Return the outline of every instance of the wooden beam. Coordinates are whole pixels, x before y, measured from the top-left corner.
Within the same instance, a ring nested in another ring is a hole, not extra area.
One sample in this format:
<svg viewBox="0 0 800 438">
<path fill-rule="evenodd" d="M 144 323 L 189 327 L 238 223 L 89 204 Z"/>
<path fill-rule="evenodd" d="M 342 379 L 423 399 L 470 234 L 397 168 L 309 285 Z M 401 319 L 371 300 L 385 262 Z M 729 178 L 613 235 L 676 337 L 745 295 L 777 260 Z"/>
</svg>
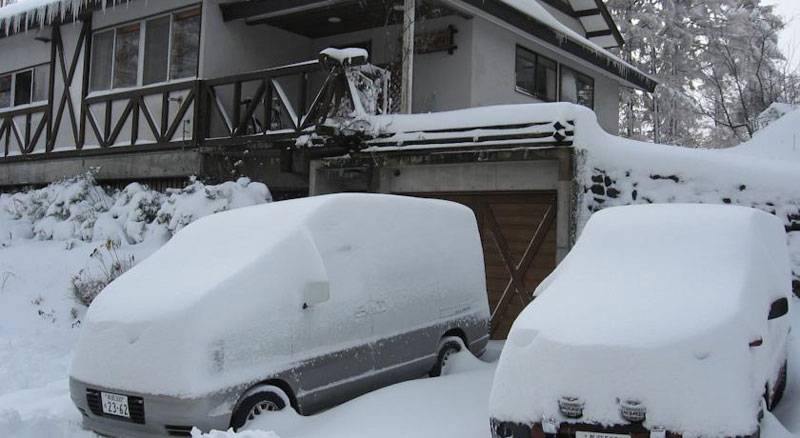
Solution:
<svg viewBox="0 0 800 438">
<path fill-rule="evenodd" d="M 578 18 L 600 15 L 601 15 L 601 13 L 600 9 L 595 8 L 591 9 L 590 9 L 575 11 L 574 16 Z"/>
<path fill-rule="evenodd" d="M 609 36 L 613 35 L 613 31 L 611 29 L 607 29 L 607 30 L 588 32 L 586 34 L 586 38 L 590 38 L 588 39 L 595 38 L 605 36 Z"/>
</svg>

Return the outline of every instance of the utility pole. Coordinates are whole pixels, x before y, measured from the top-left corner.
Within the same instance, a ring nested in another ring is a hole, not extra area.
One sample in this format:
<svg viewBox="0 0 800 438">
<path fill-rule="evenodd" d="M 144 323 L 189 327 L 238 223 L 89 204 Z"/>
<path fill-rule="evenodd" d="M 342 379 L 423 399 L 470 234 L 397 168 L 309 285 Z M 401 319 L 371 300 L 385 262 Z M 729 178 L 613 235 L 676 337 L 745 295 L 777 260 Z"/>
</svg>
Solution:
<svg viewBox="0 0 800 438">
<path fill-rule="evenodd" d="M 405 113 L 409 114 L 412 112 L 413 90 L 414 57 L 415 47 L 415 40 L 416 0 L 404 0 L 403 42 L 402 59 L 401 109 L 401 113 Z"/>
</svg>

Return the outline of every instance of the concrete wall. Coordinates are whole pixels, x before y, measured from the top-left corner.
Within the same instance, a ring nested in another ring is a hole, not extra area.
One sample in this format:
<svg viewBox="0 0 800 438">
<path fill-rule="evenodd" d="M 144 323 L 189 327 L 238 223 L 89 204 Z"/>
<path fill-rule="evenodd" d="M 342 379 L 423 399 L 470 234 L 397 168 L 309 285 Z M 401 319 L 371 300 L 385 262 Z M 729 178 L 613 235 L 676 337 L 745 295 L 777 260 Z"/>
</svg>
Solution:
<svg viewBox="0 0 800 438">
<path fill-rule="evenodd" d="M 596 69 L 558 53 L 546 45 L 532 38 L 528 38 L 499 26 L 492 22 L 478 17 L 473 20 L 473 59 L 471 91 L 472 95 L 470 106 L 481 106 L 502 104 L 535 103 L 541 100 L 516 90 L 515 64 L 516 46 L 519 45 L 556 61 L 595 79 L 595 111 L 602 127 L 612 134 L 618 133 L 618 104 L 620 84 Z"/>
</svg>

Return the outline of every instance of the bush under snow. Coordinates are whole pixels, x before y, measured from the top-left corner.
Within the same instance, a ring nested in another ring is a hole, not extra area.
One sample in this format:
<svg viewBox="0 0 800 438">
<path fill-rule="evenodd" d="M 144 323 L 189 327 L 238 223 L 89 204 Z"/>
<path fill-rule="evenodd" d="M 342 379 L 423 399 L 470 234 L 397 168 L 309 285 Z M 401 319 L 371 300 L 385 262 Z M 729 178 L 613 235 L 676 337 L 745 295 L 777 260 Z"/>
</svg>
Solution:
<svg viewBox="0 0 800 438">
<path fill-rule="evenodd" d="M 170 190 L 164 194 L 137 183 L 132 183 L 122 190 L 109 193 L 96 182 L 90 173 L 54 183 L 44 188 L 17 193 L 0 195 L 0 244 L 9 245 L 13 240 L 34 238 L 43 240 L 102 242 L 111 241 L 122 245 L 141 243 L 150 238 L 166 240 L 188 224 L 200 218 L 214 213 L 272 201 L 270 192 L 264 184 L 253 182 L 246 178 L 217 185 L 208 185 L 196 180 L 184 189 Z"/>
</svg>

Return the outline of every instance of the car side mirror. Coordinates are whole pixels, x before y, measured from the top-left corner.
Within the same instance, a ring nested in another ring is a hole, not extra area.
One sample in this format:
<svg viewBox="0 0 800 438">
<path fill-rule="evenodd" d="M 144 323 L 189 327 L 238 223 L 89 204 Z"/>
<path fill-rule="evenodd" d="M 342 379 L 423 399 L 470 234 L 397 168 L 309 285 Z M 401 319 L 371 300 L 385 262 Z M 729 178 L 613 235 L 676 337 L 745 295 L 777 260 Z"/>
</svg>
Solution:
<svg viewBox="0 0 800 438">
<path fill-rule="evenodd" d="M 789 308 L 788 298 L 782 298 L 773 302 L 771 306 L 768 319 L 771 320 L 777 319 L 784 316 L 788 314 Z"/>
<path fill-rule="evenodd" d="M 326 281 L 317 281 L 315 282 L 307 282 L 304 288 L 303 295 L 304 302 L 303 305 L 303 309 L 326 302 L 330 299 L 329 283 Z"/>
</svg>

